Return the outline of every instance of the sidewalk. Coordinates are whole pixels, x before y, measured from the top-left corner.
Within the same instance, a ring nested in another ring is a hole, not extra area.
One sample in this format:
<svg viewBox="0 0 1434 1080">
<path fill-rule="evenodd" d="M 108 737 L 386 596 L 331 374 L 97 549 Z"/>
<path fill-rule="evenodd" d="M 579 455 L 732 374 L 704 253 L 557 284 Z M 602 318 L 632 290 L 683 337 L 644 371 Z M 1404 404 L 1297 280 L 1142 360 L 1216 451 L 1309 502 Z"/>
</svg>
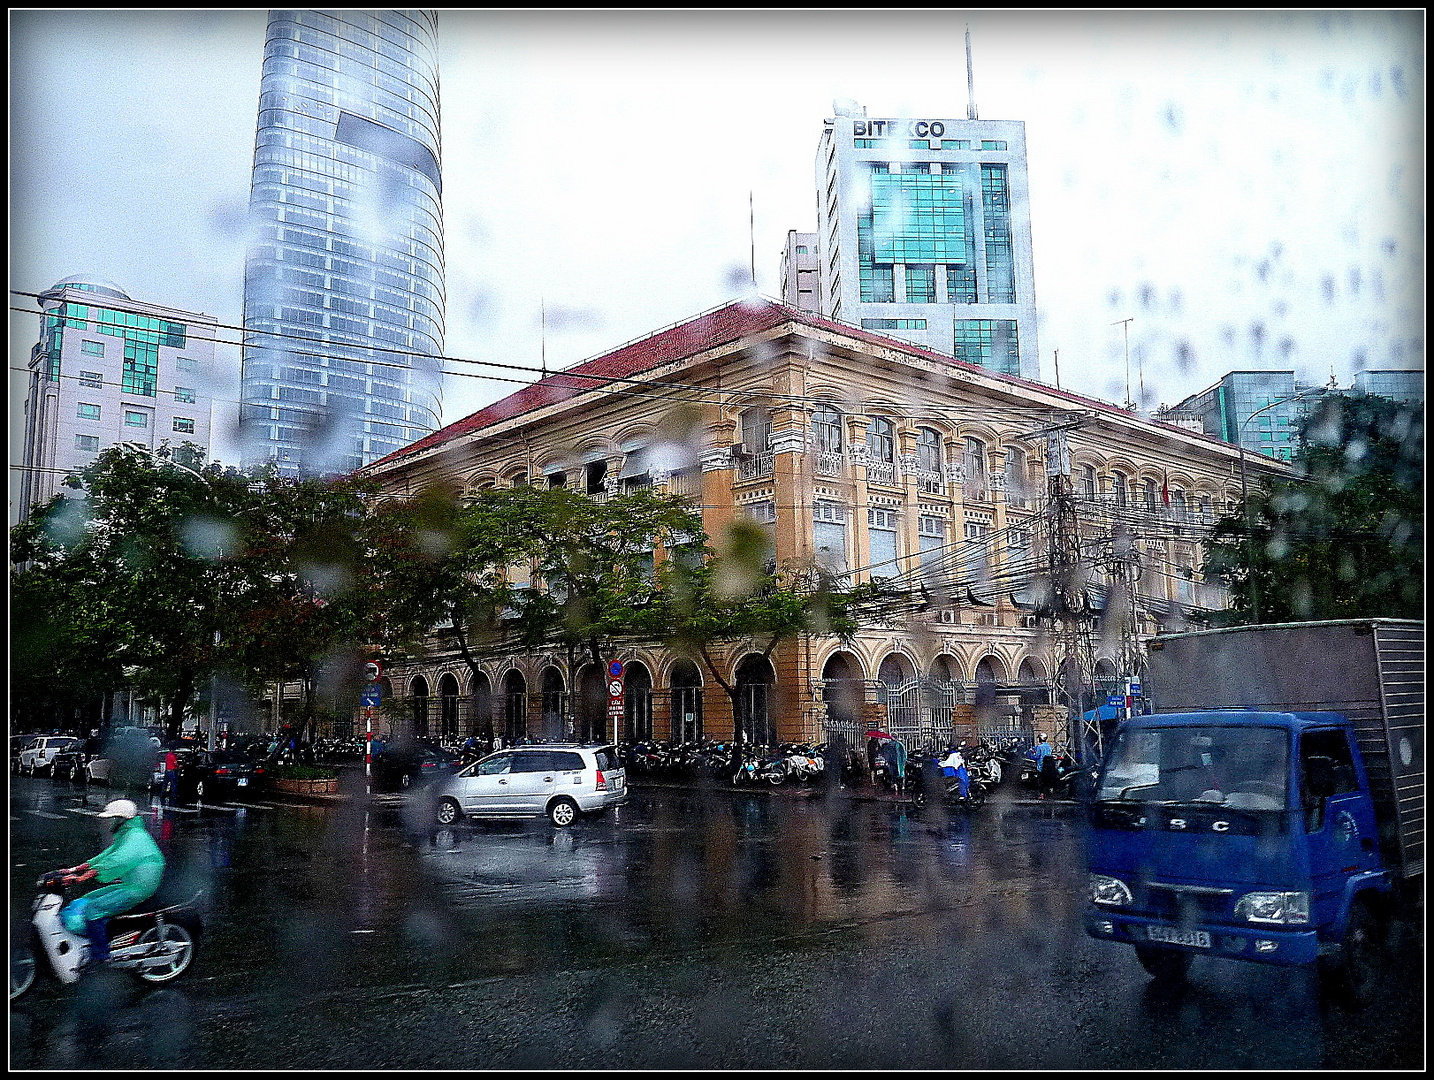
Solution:
<svg viewBox="0 0 1434 1080">
<path fill-rule="evenodd" d="M 701 792 L 761 793 L 780 797 L 818 799 L 829 794 L 858 801 L 883 802 L 895 805 L 912 805 L 907 795 L 864 783 L 846 784 L 830 789 L 822 783 L 769 785 L 735 784 L 710 779 L 682 780 L 643 776 L 634 779 L 629 776 L 629 789 L 662 789 Z M 1042 801 L 1034 794 L 1014 794 L 1015 785 L 998 788 L 988 801 L 1009 805 L 1023 805 L 1038 806 L 1055 805 L 1074 806 L 1076 799 L 1051 797 Z"/>
</svg>

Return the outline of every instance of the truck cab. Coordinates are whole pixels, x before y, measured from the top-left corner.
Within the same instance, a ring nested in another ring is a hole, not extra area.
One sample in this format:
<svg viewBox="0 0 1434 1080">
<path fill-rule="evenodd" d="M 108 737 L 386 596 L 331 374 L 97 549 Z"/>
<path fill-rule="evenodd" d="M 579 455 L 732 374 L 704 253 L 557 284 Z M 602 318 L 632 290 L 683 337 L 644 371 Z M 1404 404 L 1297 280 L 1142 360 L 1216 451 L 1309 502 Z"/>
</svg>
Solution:
<svg viewBox="0 0 1434 1080">
<path fill-rule="evenodd" d="M 1263 712 L 1244 708 L 1143 716 L 1123 723 L 1104 761 L 1088 809 L 1087 856 L 1090 875 L 1085 927 L 1092 937 L 1132 944 L 1142 964 L 1156 977 L 1183 977 L 1193 955 L 1202 955 L 1299 967 L 1320 962 L 1357 993 L 1379 936 L 1378 922 L 1393 884 L 1383 858 L 1368 774 L 1350 720 L 1334 712 Z"/>
</svg>

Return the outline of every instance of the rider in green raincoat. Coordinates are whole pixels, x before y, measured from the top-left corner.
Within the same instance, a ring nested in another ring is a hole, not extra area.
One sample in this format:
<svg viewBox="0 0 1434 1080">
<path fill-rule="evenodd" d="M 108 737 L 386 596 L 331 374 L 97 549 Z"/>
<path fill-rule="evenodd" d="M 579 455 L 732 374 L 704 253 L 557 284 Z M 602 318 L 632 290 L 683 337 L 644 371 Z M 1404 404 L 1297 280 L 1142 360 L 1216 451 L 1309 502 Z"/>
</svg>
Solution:
<svg viewBox="0 0 1434 1080">
<path fill-rule="evenodd" d="M 114 840 L 104 851 L 86 862 L 64 871 L 75 883 L 96 879 L 109 884 L 69 903 L 61 913 L 64 924 L 71 932 L 85 934 L 91 942 L 91 963 L 103 962 L 109 956 L 107 919 L 130 909 L 153 896 L 159 887 L 165 867 L 165 858 L 139 816 L 137 806 L 129 799 L 111 801 L 97 817 L 114 820 Z"/>
</svg>

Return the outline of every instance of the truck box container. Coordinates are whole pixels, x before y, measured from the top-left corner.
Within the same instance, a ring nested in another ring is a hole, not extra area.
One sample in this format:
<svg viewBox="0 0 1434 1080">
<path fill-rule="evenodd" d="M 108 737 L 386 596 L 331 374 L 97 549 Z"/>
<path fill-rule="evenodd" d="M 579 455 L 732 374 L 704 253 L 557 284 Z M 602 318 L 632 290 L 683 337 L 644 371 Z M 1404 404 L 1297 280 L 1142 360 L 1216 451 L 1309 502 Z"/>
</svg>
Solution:
<svg viewBox="0 0 1434 1080">
<path fill-rule="evenodd" d="M 1246 708 L 1284 712 L 1337 712 L 1352 721 L 1368 773 L 1380 834 L 1381 854 L 1405 879 L 1422 875 L 1424 843 L 1424 636 L 1422 620 L 1365 619 L 1237 627 L 1160 636 L 1151 642 L 1147 692 L 1159 713 L 1191 712 L 1219 708 Z"/>
</svg>

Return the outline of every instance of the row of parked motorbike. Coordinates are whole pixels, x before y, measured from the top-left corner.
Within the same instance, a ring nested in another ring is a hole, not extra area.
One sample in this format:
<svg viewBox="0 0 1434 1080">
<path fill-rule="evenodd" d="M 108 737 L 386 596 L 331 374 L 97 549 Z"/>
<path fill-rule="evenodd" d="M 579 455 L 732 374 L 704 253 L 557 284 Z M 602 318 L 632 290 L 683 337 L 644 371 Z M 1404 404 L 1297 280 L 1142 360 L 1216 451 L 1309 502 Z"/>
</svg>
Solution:
<svg viewBox="0 0 1434 1080">
<path fill-rule="evenodd" d="M 997 787 L 1009 782 L 1032 791 L 1043 790 L 1058 798 L 1070 796 L 1079 769 L 1069 753 L 1059 749 L 1053 756 L 1053 766 L 1043 787 L 1028 745 L 1017 738 L 962 747 L 967 775 L 963 778 L 941 769 L 948 749 L 919 749 L 908 754 L 903 776 L 895 776 L 887 758 L 878 753 L 871 763 L 859 749 L 828 744 L 790 743 L 774 746 L 744 745 L 740 768 L 734 769 L 733 745 L 724 742 L 666 743 L 650 741 L 623 744 L 620 748 L 626 766 L 633 778 L 699 779 L 755 785 L 815 784 L 833 770 L 848 785 L 868 780 L 877 787 L 908 794 L 918 806 L 934 800 L 969 808 L 980 807 Z"/>
</svg>

